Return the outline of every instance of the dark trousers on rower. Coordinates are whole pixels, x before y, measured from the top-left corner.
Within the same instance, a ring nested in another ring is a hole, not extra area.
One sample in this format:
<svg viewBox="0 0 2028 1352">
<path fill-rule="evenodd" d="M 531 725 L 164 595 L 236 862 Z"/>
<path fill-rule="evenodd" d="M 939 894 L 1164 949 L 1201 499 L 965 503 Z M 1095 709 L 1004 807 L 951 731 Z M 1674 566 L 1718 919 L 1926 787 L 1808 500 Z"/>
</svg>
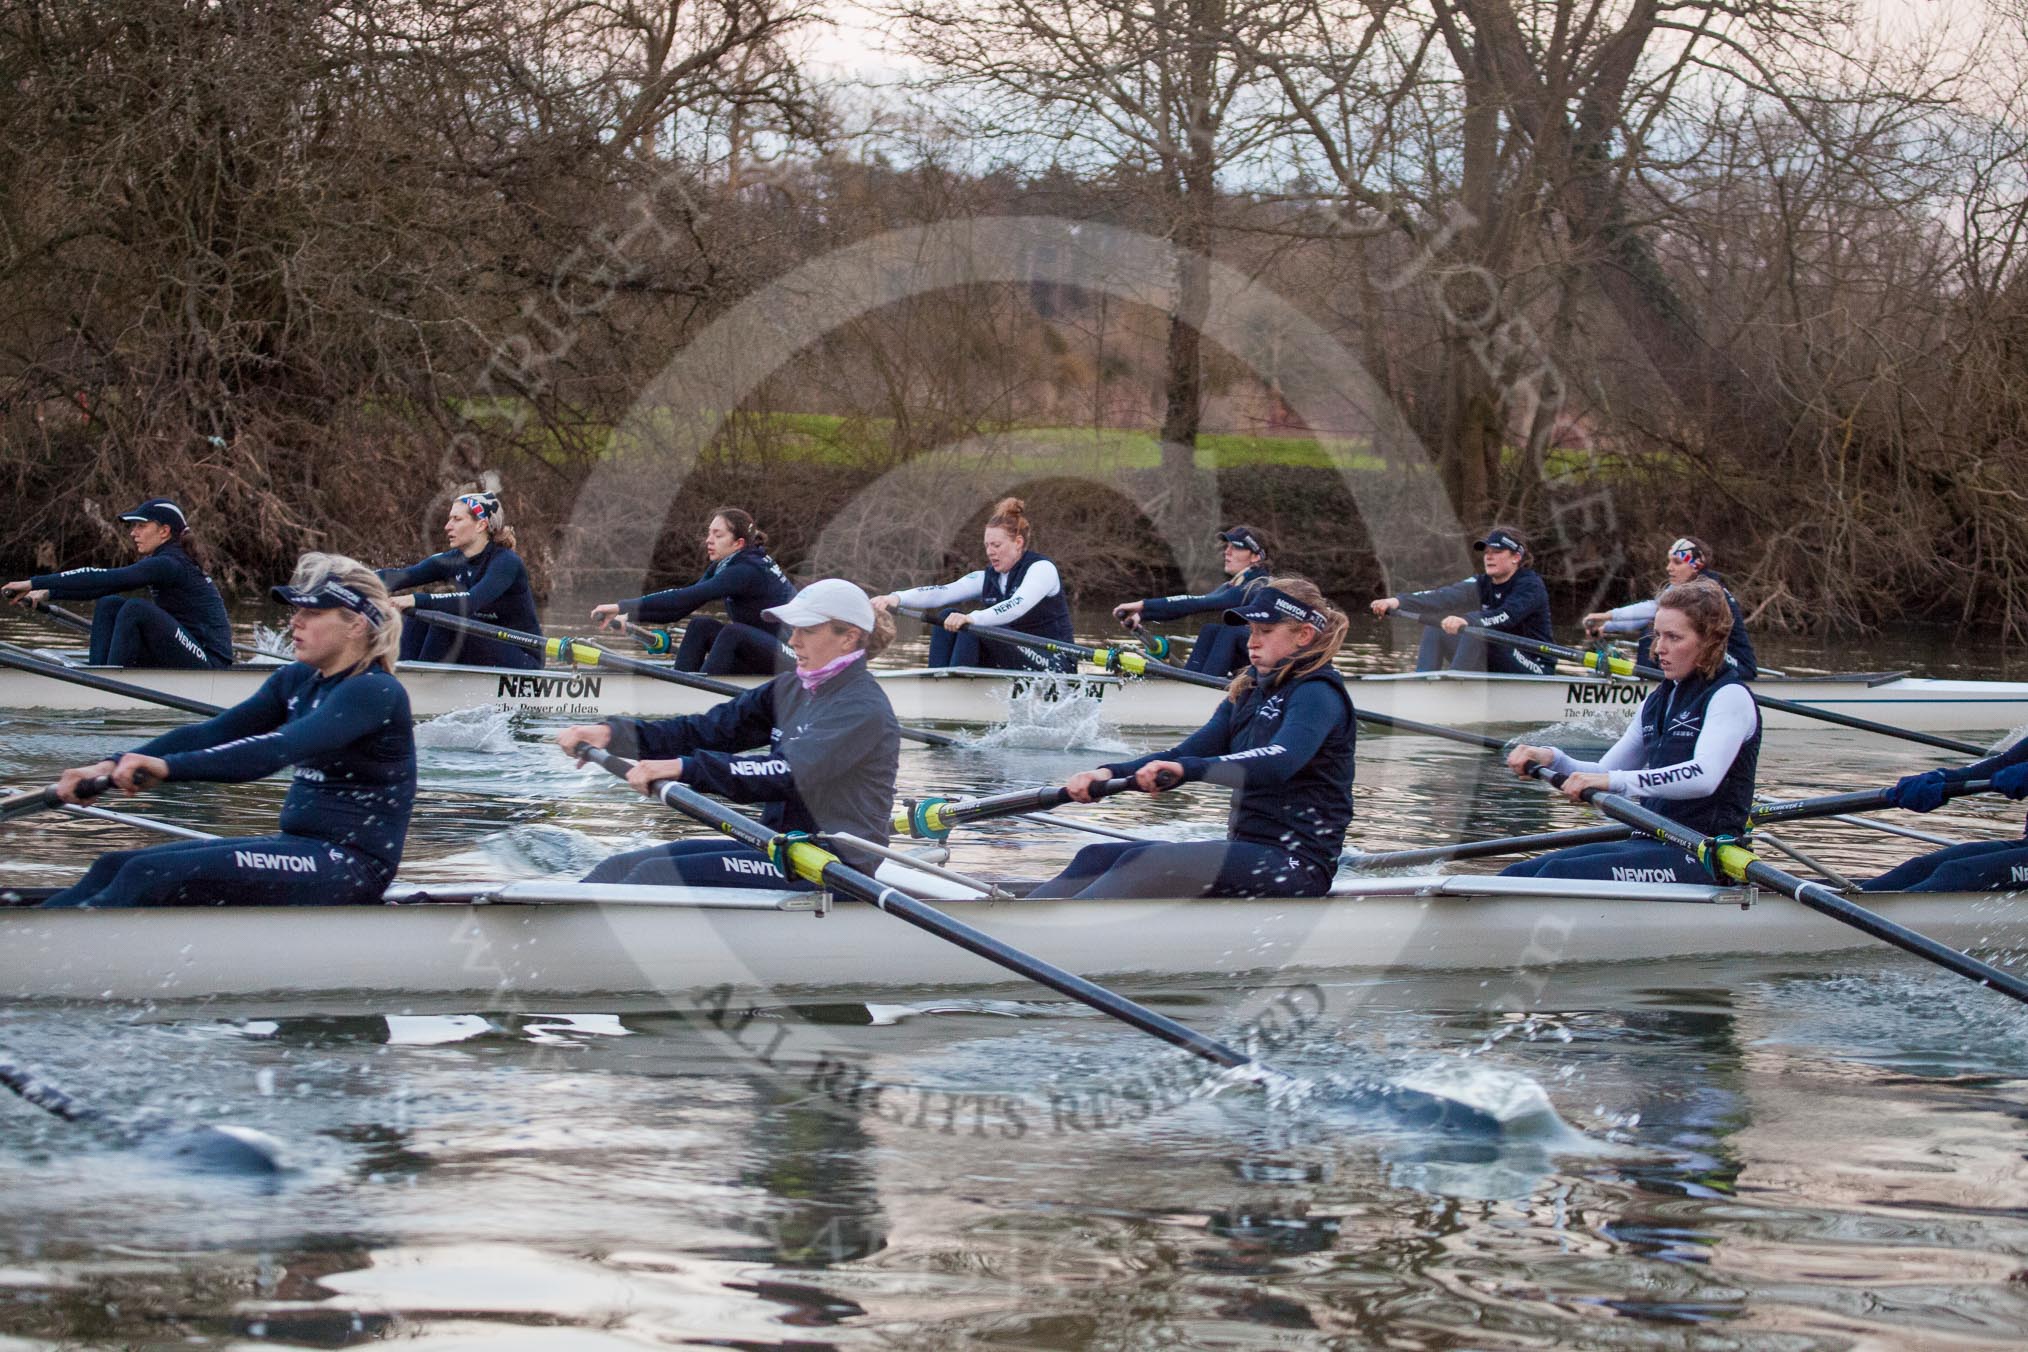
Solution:
<svg viewBox="0 0 2028 1352">
<path fill-rule="evenodd" d="M 494 640 L 458 632 L 442 626 L 433 626 L 408 614 L 403 620 L 399 660 L 450 663 L 521 670 L 539 669 L 544 664 L 541 655 Z"/>
<path fill-rule="evenodd" d="M 1073 655 L 1044 653 L 1033 649 L 982 640 L 968 627 L 954 633 L 939 626 L 932 631 L 928 666 L 933 667 L 968 667 L 1018 671 L 1073 673 L 1076 669 L 1076 659 Z"/>
<path fill-rule="evenodd" d="M 1247 626 L 1212 623 L 1202 627 L 1185 665 L 1187 669 L 1227 678 L 1236 673 L 1247 661 L 1247 645 L 1249 630 Z"/>
<path fill-rule="evenodd" d="M 687 625 L 675 658 L 676 670 L 716 676 L 731 675 L 774 675 L 791 664 L 784 654 L 779 636 L 772 631 L 736 622 L 725 622 L 709 617 L 693 617 Z"/>
<path fill-rule="evenodd" d="M 306 836 L 282 833 L 262 837 L 180 842 L 102 855 L 78 883 L 43 902 L 46 907 L 114 908 L 209 905 L 268 906 L 377 904 L 393 877 L 393 868 L 363 853 Z"/>
<path fill-rule="evenodd" d="M 1861 884 L 1861 891 L 1968 892 L 2006 890 L 2028 887 L 2028 839 L 1965 843 L 1913 858 L 1884 874 Z"/>
<path fill-rule="evenodd" d="M 1481 671 L 1497 674 L 1544 674 L 1553 668 L 1551 661 L 1503 647 L 1490 646 L 1472 635 L 1446 635 L 1436 626 L 1425 627 L 1418 651 L 1416 671 L 1442 670 Z"/>
<path fill-rule="evenodd" d="M 686 840 L 651 846 L 615 855 L 601 862 L 582 882 L 662 886 L 751 887 L 804 891 L 815 890 L 805 881 L 787 878 L 760 852 L 745 846 L 710 840 Z"/>
<path fill-rule="evenodd" d="M 1064 871 L 1029 894 L 1033 898 L 1193 898 L 1324 895 L 1330 888 L 1330 874 L 1281 849 L 1240 841 L 1103 843 L 1082 848 Z"/>
<path fill-rule="evenodd" d="M 166 611 L 149 599 L 135 597 L 104 596 L 95 603 L 89 642 L 89 660 L 92 664 L 151 668 L 210 669 L 223 664 L 214 662 L 200 644 Z"/>
<path fill-rule="evenodd" d="M 1625 841 L 1578 846 L 1552 852 L 1508 866 L 1500 872 L 1502 876 L 1581 880 L 1712 885 L 1715 879 L 1703 866 L 1682 850 L 1662 842 Z"/>
</svg>

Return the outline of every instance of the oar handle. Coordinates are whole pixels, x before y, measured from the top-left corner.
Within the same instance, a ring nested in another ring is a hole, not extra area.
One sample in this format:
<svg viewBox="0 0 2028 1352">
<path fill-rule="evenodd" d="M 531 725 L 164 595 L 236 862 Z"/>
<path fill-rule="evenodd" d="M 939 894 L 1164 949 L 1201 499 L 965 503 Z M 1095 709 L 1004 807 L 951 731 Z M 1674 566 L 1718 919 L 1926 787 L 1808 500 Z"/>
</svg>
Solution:
<svg viewBox="0 0 2028 1352">
<path fill-rule="evenodd" d="M 0 799 L 0 821 L 6 820 L 64 806 L 64 800 L 58 796 L 57 787 L 52 784 L 39 789 L 29 790 Z M 79 783 L 74 792 L 80 802 L 95 799 L 115 787 L 111 776 L 97 776 Z"/>
<path fill-rule="evenodd" d="M 893 830 L 916 838 L 942 840 L 957 826 L 979 821 L 1050 810 L 1074 801 L 1065 787 L 1058 785 L 969 799 L 953 800 L 942 798 L 905 800 L 893 819 Z M 1087 791 L 1090 798 L 1096 800 L 1139 789 L 1133 777 L 1115 777 L 1092 784 Z M 1173 787 L 1174 778 L 1165 774 L 1159 781 L 1163 788 Z"/>
</svg>

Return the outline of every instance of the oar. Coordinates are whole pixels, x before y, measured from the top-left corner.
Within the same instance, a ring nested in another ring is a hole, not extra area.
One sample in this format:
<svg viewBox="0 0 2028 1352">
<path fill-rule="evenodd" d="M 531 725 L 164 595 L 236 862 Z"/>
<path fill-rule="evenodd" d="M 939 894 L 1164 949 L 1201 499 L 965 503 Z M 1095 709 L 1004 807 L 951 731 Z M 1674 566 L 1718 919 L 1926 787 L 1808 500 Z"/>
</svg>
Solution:
<svg viewBox="0 0 2028 1352">
<path fill-rule="evenodd" d="M 1006 969 L 1221 1067 L 1239 1071 L 1256 1083 L 1276 1089 L 1300 1086 L 1303 1082 L 1194 1029 L 1101 986 L 1015 948 L 843 863 L 837 856 L 803 836 L 779 834 L 671 779 L 654 782 L 653 793 L 663 804 L 764 853 L 782 872 L 877 908 Z M 1376 1108 L 1418 1126 L 1496 1134 L 1502 1125 L 1495 1115 L 1443 1095 L 1398 1085 L 1370 1083 L 1332 1088 L 1347 1105 Z M 580 746 L 579 756 L 624 779 L 634 763 L 596 747 Z"/>
<path fill-rule="evenodd" d="M 1598 673 L 1622 678 L 1631 677 L 1657 681 L 1667 679 L 1659 669 L 1634 663 L 1631 659 L 1574 648 L 1467 624 L 1460 632 L 1486 642 L 1511 649 L 1573 662 Z M 1989 748 L 1950 738 L 1894 726 L 1764 694 L 1749 683 L 1748 691 L 1759 706 L 1829 723 L 1981 757 L 1989 753 Z M 1395 612 L 1429 626 L 1439 625 L 1443 617 L 1427 613 Z"/>
<path fill-rule="evenodd" d="M 70 806 L 57 796 L 56 786 L 51 785 L 40 789 L 23 791 L 0 799 L 0 824 L 40 812 Z M 96 798 L 113 788 L 111 776 L 99 776 L 78 785 L 77 796 L 86 799 Z"/>
<path fill-rule="evenodd" d="M 1044 812 L 1074 801 L 1061 785 L 956 800 L 944 798 L 905 799 L 893 818 L 892 830 L 915 838 L 943 840 L 959 825 L 990 819 Z M 1089 791 L 1092 799 L 1108 797 L 1136 789 L 1132 778 L 1116 777 L 1094 784 Z"/>
<path fill-rule="evenodd" d="M 41 1079 L 9 1060 L 0 1059 L 0 1083 L 30 1104 L 70 1123 L 106 1122 L 113 1127 L 127 1145 L 139 1145 L 193 1167 L 214 1171 L 270 1176 L 283 1171 L 281 1143 L 265 1133 L 235 1125 L 207 1125 L 191 1129 L 177 1127 L 165 1119 L 152 1117 L 123 1122 L 79 1101 L 64 1090 Z"/>
<path fill-rule="evenodd" d="M 1758 826 L 1805 819 L 1833 817 L 1844 814 L 1893 808 L 1892 788 L 1878 788 L 1793 800 L 1759 803 L 1750 810 L 1748 826 Z M 1943 786 L 1945 800 L 1989 792 L 1992 786 L 1990 778 L 1959 783 L 1946 782 Z"/>
<path fill-rule="evenodd" d="M 1107 647 L 1100 648 L 1025 634 L 995 626 L 971 625 L 965 630 L 983 640 L 1033 651 L 1073 656 L 1094 664 L 1107 673 L 1156 677 L 1223 691 L 1231 685 L 1228 680 L 1174 666 L 1130 649 Z M 1361 721 L 1396 730 L 1435 736 L 1485 749 L 1505 752 L 1508 742 L 1476 733 L 1355 708 L 1355 716 Z M 902 605 L 898 611 L 933 626 L 941 622 L 942 615 Z"/>
<path fill-rule="evenodd" d="M 615 669 L 732 698 L 747 694 L 749 688 L 694 673 L 678 672 L 664 664 L 653 663 L 617 654 L 589 640 L 564 637 L 550 638 L 476 622 L 461 616 L 417 609 L 407 612 L 408 616 L 452 631 L 495 640 L 554 660 Z M 903 737 L 934 746 L 958 745 L 960 739 L 946 734 L 903 726 L 900 730 Z"/>
<path fill-rule="evenodd" d="M 1264 1081 L 1291 1083 L 1291 1077 L 1194 1029 L 1051 964 L 1013 948 L 903 892 L 843 863 L 836 855 L 803 837 L 779 834 L 671 779 L 652 784 L 653 793 L 663 804 L 767 855 L 784 873 L 880 909 L 1002 967 L 1222 1067 L 1247 1069 Z M 599 748 L 580 745 L 579 756 L 624 779 L 634 763 Z"/>
<path fill-rule="evenodd" d="M 1761 861 L 1744 847 L 1708 837 L 1603 788 L 1584 789 L 1581 797 L 1599 811 L 1633 828 L 1636 833 L 1679 847 L 1717 874 L 1776 890 L 1827 917 L 1850 926 L 2022 1002 L 2028 1004 L 2028 981 L 1934 940 L 1852 902 L 1819 883 L 1810 882 Z M 1540 765 L 1531 767 L 1535 777 L 1560 785 L 1564 777 Z"/>
<path fill-rule="evenodd" d="M 1345 865 L 1357 869 L 1408 867 L 1452 860 L 1499 856 L 1627 839 L 1633 832 L 1626 826 L 1598 826 L 1456 843 L 1449 845 L 1371 853 L 1346 852 L 1342 860 Z"/>
<path fill-rule="evenodd" d="M 35 602 L 28 608 L 35 613 L 74 630 L 89 634 L 93 626 L 91 621 L 84 616 L 51 602 Z M 254 646 L 235 642 L 231 646 L 234 653 L 254 657 L 273 657 Z"/>
<path fill-rule="evenodd" d="M 34 657 L 10 644 L 0 643 L 0 665 L 140 701 L 207 716 L 223 712 L 221 707 L 201 701 L 167 693 Z"/>
</svg>

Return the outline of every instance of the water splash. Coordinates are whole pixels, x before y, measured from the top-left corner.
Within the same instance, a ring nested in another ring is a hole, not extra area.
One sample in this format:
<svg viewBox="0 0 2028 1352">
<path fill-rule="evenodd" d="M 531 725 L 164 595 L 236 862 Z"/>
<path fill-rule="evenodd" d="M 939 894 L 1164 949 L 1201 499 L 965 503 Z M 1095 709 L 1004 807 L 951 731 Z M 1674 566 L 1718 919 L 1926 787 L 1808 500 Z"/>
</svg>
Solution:
<svg viewBox="0 0 2028 1352">
<path fill-rule="evenodd" d="M 1062 693 L 1036 683 L 1017 690 L 1008 701 L 1005 722 L 978 737 L 968 745 L 979 750 L 1009 749 L 1086 750 L 1115 753 L 1130 750 L 1115 728 L 1103 719 L 1100 699 L 1080 693 Z"/>
<path fill-rule="evenodd" d="M 503 754 L 514 750 L 517 745 L 512 732 L 515 711 L 507 705 L 497 704 L 455 710 L 415 726 L 415 741 L 418 748 Z"/>
<path fill-rule="evenodd" d="M 614 843 L 571 828 L 541 823 L 528 823 L 486 836 L 479 843 L 479 855 L 511 876 L 580 876 L 617 851 Z"/>
<path fill-rule="evenodd" d="M 294 660 L 293 644 L 286 630 L 274 629 L 256 621 L 252 627 L 252 646 L 261 654 L 285 660 Z"/>
<path fill-rule="evenodd" d="M 1099 1017 L 1097 1012 L 1078 1004 L 1066 1002 L 1037 1002 L 994 999 L 946 998 L 894 1004 L 866 1003 L 870 1026 L 892 1026 L 912 1017 L 949 1014 L 986 1015 L 1009 1018 L 1044 1017 Z"/>
</svg>

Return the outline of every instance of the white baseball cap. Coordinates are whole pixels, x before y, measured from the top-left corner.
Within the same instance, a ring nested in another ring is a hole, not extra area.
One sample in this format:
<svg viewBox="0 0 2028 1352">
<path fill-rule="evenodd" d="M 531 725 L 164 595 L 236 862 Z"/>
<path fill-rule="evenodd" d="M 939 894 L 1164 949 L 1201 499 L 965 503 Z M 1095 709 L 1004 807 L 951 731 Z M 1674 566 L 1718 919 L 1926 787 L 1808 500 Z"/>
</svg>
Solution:
<svg viewBox="0 0 2028 1352">
<path fill-rule="evenodd" d="M 792 627 L 806 627 L 826 621 L 839 621 L 870 632 L 875 628 L 874 610 L 866 594 L 859 586 L 845 579 L 828 578 L 814 582 L 803 588 L 787 603 L 763 611 L 764 618 Z"/>
</svg>

